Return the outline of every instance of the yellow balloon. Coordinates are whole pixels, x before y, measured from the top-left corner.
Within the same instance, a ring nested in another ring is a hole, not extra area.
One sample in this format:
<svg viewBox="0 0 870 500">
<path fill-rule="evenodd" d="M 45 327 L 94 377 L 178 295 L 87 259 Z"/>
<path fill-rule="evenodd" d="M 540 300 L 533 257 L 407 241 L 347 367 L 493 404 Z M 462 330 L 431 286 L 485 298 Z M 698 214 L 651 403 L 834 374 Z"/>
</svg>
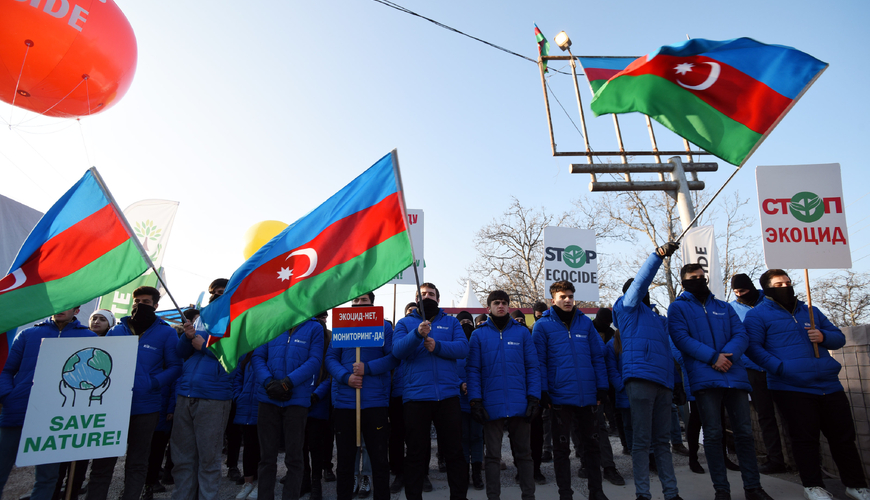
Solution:
<svg viewBox="0 0 870 500">
<path fill-rule="evenodd" d="M 244 242 L 243 255 L 246 260 L 250 258 L 257 251 L 264 245 L 286 228 L 288 224 L 279 221 L 269 220 L 265 220 L 257 223 L 251 226 L 246 232 L 244 236 Z"/>
</svg>

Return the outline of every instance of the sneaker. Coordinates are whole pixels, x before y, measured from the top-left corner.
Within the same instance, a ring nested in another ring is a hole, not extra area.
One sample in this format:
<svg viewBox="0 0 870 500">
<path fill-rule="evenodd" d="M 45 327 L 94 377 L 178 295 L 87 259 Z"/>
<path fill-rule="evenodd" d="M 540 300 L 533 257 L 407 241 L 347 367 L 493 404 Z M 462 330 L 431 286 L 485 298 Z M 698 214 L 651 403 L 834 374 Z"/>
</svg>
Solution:
<svg viewBox="0 0 870 500">
<path fill-rule="evenodd" d="M 368 475 L 363 475 L 360 483 L 358 494 L 358 498 L 366 498 L 370 495 L 372 491 L 372 487 L 370 479 Z"/>
<path fill-rule="evenodd" d="M 327 469 L 324 469 L 323 474 L 323 478 L 325 482 L 334 482 L 336 481 L 336 477 L 334 473 L 331 468 Z"/>
<path fill-rule="evenodd" d="M 744 492 L 745 500 L 773 500 L 773 498 L 766 493 L 760 486 L 759 488 L 749 489 L 745 489 Z M 870 500 L 870 497 L 867 498 Z"/>
<path fill-rule="evenodd" d="M 258 498 L 258 486 L 255 484 L 253 489 L 251 493 L 247 496 L 247 500 L 257 500 Z"/>
<path fill-rule="evenodd" d="M 669 499 L 666 500 L 684 500 L 678 495 L 677 495 L 673 497 Z"/>
<path fill-rule="evenodd" d="M 821 487 L 809 487 L 804 489 L 804 498 L 811 500 L 832 500 L 833 498 L 832 494 L 823 488 Z"/>
<path fill-rule="evenodd" d="M 595 491 L 590 491 L 589 494 L 588 499 L 591 500 L 609 500 L 602 490 L 597 490 Z"/>
<path fill-rule="evenodd" d="M 690 459 L 689 464 L 690 469 L 693 473 L 700 474 L 704 474 L 706 473 L 705 469 L 701 466 L 697 459 Z"/>
<path fill-rule="evenodd" d="M 604 480 L 608 480 L 611 484 L 618 486 L 625 486 L 625 480 L 619 473 L 615 467 L 608 467 L 604 469 L 602 476 Z"/>
<path fill-rule="evenodd" d="M 148 484 L 146 484 L 143 489 L 141 496 L 141 500 L 153 500 L 153 490 L 152 485 Z"/>
<path fill-rule="evenodd" d="M 783 473 L 787 472 L 786 464 L 768 462 L 758 466 L 759 473 L 764 474 L 770 474 Z"/>
<path fill-rule="evenodd" d="M 870 500 L 870 489 L 866 488 L 846 488 L 846 496 L 853 499 L 858 500 Z"/>
<path fill-rule="evenodd" d="M 544 463 L 548 463 L 553 461 L 553 456 L 551 451 L 544 451 L 541 458 L 541 462 Z"/>
<path fill-rule="evenodd" d="M 252 492 L 256 490 L 255 484 L 251 483 L 245 483 L 243 487 L 240 492 L 235 496 L 236 500 L 243 500 L 247 499 Z"/>
<path fill-rule="evenodd" d="M 227 472 L 227 478 L 232 481 L 238 481 L 242 476 L 240 470 L 236 467 L 230 467 Z"/>
<path fill-rule="evenodd" d="M 390 487 L 390 493 L 393 494 L 400 492 L 404 486 L 404 479 L 402 474 L 397 474 Z"/>
<path fill-rule="evenodd" d="M 534 472 L 534 481 L 539 485 L 543 485 L 547 483 L 546 478 L 542 473 L 540 469 L 536 469 Z"/>
<path fill-rule="evenodd" d="M 681 443 L 679 444 L 672 445 L 672 452 L 679 455 L 684 456 L 689 456 L 689 451 L 686 447 L 686 446 Z"/>
<path fill-rule="evenodd" d="M 352 498 L 355 498 L 358 494 L 360 486 L 360 476 L 356 475 L 354 479 L 354 484 L 352 492 Z"/>
<path fill-rule="evenodd" d="M 723 490 L 716 490 L 715 493 L 714 500 L 731 500 L 731 497 L 730 492 Z"/>
<path fill-rule="evenodd" d="M 428 475 L 424 476 L 423 483 L 422 491 L 425 492 L 429 492 L 433 491 L 433 487 Z"/>
</svg>

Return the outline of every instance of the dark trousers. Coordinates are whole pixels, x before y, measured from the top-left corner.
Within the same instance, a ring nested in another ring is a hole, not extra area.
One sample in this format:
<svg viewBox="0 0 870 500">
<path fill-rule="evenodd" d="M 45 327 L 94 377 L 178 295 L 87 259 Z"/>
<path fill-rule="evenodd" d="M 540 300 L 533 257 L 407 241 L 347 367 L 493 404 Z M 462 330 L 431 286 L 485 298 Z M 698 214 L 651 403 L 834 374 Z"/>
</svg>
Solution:
<svg viewBox="0 0 870 500">
<path fill-rule="evenodd" d="M 154 431 L 152 438 L 148 464 L 148 468 L 146 476 L 146 484 L 154 484 L 158 482 L 159 476 L 165 453 L 170 437 L 170 433 L 163 431 Z"/>
<path fill-rule="evenodd" d="M 138 500 L 144 487 L 148 466 L 152 437 L 159 419 L 159 411 L 150 414 L 131 415 L 127 435 L 127 449 L 125 470 L 124 493 L 122 500 Z M 106 500 L 117 460 L 117 456 L 93 460 L 88 485 L 87 500 Z"/>
<path fill-rule="evenodd" d="M 427 474 L 431 448 L 430 427 L 433 422 L 442 444 L 442 456 L 446 461 L 451 500 L 464 500 L 467 493 L 469 477 L 469 469 L 462 455 L 461 436 L 461 410 L 458 396 L 439 401 L 411 401 L 404 403 L 405 434 L 407 446 L 407 454 L 405 462 L 405 492 L 407 500 L 422 500 L 423 479 Z"/>
<path fill-rule="evenodd" d="M 388 446 L 390 431 L 388 407 L 361 409 L 360 430 L 371 463 L 373 496 L 373 500 L 390 500 Z M 354 478 L 358 473 L 358 465 L 355 461 L 357 451 L 356 440 L 356 409 L 333 409 L 337 455 L 337 500 L 350 500 L 353 495 Z"/>
<path fill-rule="evenodd" d="M 819 463 L 820 431 L 824 434 L 830 447 L 831 454 L 838 468 L 841 480 L 846 487 L 857 488 L 864 488 L 867 484 L 863 473 L 861 461 L 855 444 L 856 434 L 849 401 L 843 391 L 822 395 L 791 391 L 772 390 L 771 394 L 788 426 L 795 461 L 804 487 L 824 487 L 822 472 Z"/>
<path fill-rule="evenodd" d="M 258 435 L 258 425 L 244 425 L 238 424 L 241 431 L 242 439 L 244 445 L 244 449 L 242 453 L 243 473 L 243 477 L 249 477 L 258 478 L 258 467 L 260 460 L 260 447 Z"/>
<path fill-rule="evenodd" d="M 573 493 L 571 486 L 570 455 L 569 445 L 572 423 L 576 419 L 579 424 L 579 437 L 583 442 L 583 464 L 587 474 L 589 492 L 602 491 L 602 479 L 600 467 L 600 456 L 598 422 L 598 406 L 579 407 L 567 405 L 554 405 L 551 411 L 554 439 L 554 470 L 560 499 L 572 499 Z"/>
<path fill-rule="evenodd" d="M 325 447 L 321 445 L 326 441 L 325 437 L 329 431 L 329 421 L 315 418 L 309 417 L 306 424 L 305 439 L 303 450 L 303 464 L 304 468 L 303 477 L 303 485 L 306 481 L 317 482 L 321 481 L 323 474 L 323 468 Z"/>
<path fill-rule="evenodd" d="M 535 485 L 533 475 L 533 462 L 531 458 L 530 437 L 530 423 L 526 422 L 524 417 L 513 417 L 488 421 L 484 425 L 485 459 L 486 492 L 488 500 L 496 500 L 500 498 L 501 485 L 500 478 L 500 468 L 502 445 L 505 427 L 508 431 L 511 447 L 518 473 L 522 500 L 535 500 Z"/>
<path fill-rule="evenodd" d="M 542 462 L 542 456 L 544 444 L 544 423 L 545 417 L 548 421 L 550 417 L 549 409 L 546 412 L 546 418 L 544 415 L 544 411 L 539 412 L 537 416 L 530 421 L 530 441 L 531 455 L 533 462 L 534 470 L 539 470 Z"/>
<path fill-rule="evenodd" d="M 284 462 L 287 469 L 287 479 L 283 487 L 282 500 L 299 500 L 303 471 L 302 453 L 308 408 L 300 406 L 281 407 L 268 403 L 260 402 L 258 406 L 258 436 L 261 453 L 261 457 L 258 469 L 258 498 L 262 500 L 274 500 L 277 469 L 277 460 L 280 437 L 283 429 L 285 452 Z"/>
<path fill-rule="evenodd" d="M 398 476 L 404 474 L 405 446 L 404 410 L 401 397 L 395 397 L 390 399 L 389 411 L 390 427 L 389 460 L 391 473 Z"/>
<path fill-rule="evenodd" d="M 689 420 L 686 427 L 686 437 L 688 445 L 689 455 L 690 459 L 698 460 L 698 457 L 700 432 L 702 425 L 699 409 L 696 401 L 689 401 Z"/>
<path fill-rule="evenodd" d="M 753 436 L 747 391 L 730 388 L 711 388 L 695 391 L 696 401 L 700 409 L 705 439 L 704 446 L 710 475 L 715 489 L 731 492 L 725 465 L 724 455 L 719 454 L 724 438 L 724 430 L 723 419 L 719 410 L 724 406 L 728 412 L 734 437 L 744 489 L 755 489 L 761 487 Z"/>
<path fill-rule="evenodd" d="M 776 418 L 774 402 L 768 387 L 766 373 L 761 371 L 746 369 L 752 389 L 751 402 L 756 411 L 759 426 L 762 431 L 762 435 L 769 463 L 773 464 L 784 465 L 785 461 Z"/>
<path fill-rule="evenodd" d="M 600 458 L 600 464 L 604 469 L 615 467 L 612 448 L 610 443 L 604 411 L 604 403 L 596 407 L 596 416 L 598 428 L 598 435 Z M 575 445 L 577 450 L 583 455 L 585 451 L 583 440 L 578 440 Z M 580 427 L 579 419 L 575 419 L 573 428 L 575 433 L 580 437 L 579 425 Z"/>
<path fill-rule="evenodd" d="M 81 460 L 75 462 L 75 469 L 71 477 L 66 479 L 66 487 L 71 489 L 71 498 L 76 499 L 87 474 L 89 460 Z M 69 466 L 74 462 L 65 462 L 59 464 L 59 474 L 53 499 L 59 500 L 65 498 L 66 489 L 61 493 L 64 483 L 64 479 L 71 467 Z"/>
<path fill-rule="evenodd" d="M 234 468 L 238 468 L 238 460 L 242 442 L 242 430 L 240 425 L 233 423 L 236 411 L 236 402 L 233 400 L 230 411 L 225 431 L 226 439 L 226 464 L 228 469 Z"/>
</svg>

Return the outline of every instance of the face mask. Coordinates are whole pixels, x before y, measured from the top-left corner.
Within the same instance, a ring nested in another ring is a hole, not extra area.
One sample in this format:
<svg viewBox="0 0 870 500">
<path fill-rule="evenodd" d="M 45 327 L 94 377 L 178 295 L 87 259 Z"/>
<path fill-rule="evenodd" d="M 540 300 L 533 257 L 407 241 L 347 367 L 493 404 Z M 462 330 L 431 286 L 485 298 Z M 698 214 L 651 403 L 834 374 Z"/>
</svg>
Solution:
<svg viewBox="0 0 870 500">
<path fill-rule="evenodd" d="M 423 314 L 424 319 L 429 320 L 433 319 L 437 315 L 439 311 L 438 303 L 433 299 L 427 299 L 422 299 L 422 309 L 425 314 Z"/>
<path fill-rule="evenodd" d="M 131 311 L 131 317 L 129 321 L 137 335 L 141 335 L 149 327 L 153 324 L 156 319 L 155 308 L 152 306 L 140 303 L 133 304 Z"/>
<path fill-rule="evenodd" d="M 352 304 L 351 307 L 367 307 L 370 305 L 368 304 Z"/>
<path fill-rule="evenodd" d="M 705 279 L 694 279 L 692 280 L 682 280 L 681 283 L 684 290 L 689 292 L 696 297 L 699 301 L 704 302 L 710 293 L 707 283 Z"/>
<path fill-rule="evenodd" d="M 765 294 L 784 307 L 790 312 L 793 311 L 796 303 L 796 299 L 794 290 L 792 286 L 785 287 L 769 288 L 765 290 Z"/>
<path fill-rule="evenodd" d="M 751 292 L 745 294 L 737 298 L 738 302 L 751 306 L 754 306 L 758 300 L 760 294 L 757 289 L 752 289 Z"/>
<path fill-rule="evenodd" d="M 474 326 L 466 323 L 461 325 L 466 336 L 468 340 L 472 334 L 474 330 Z"/>
</svg>

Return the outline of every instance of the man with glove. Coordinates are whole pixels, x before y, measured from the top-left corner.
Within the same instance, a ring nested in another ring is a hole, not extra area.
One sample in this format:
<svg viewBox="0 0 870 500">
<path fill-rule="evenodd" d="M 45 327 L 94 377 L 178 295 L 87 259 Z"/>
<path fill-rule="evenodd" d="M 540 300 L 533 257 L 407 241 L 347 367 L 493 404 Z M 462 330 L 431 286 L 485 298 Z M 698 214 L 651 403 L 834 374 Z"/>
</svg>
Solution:
<svg viewBox="0 0 870 500">
<path fill-rule="evenodd" d="M 574 299 L 575 288 L 570 281 L 558 281 L 549 286 L 553 304 L 534 325 L 533 334 L 540 368 L 541 384 L 541 401 L 545 408 L 551 408 L 554 448 L 554 468 L 560 499 L 572 499 L 569 444 L 573 418 L 579 419 L 580 435 L 584 442 L 584 464 L 588 480 L 589 500 L 607 500 L 602 488 L 597 412 L 602 411 L 598 405 L 605 399 L 609 385 L 604 357 L 604 345 L 591 320 L 575 308 Z"/>
<path fill-rule="evenodd" d="M 540 374 L 536 350 L 528 329 L 511 318 L 509 314 L 510 299 L 506 292 L 498 290 L 488 294 L 487 305 L 490 313 L 486 323 L 479 327 L 471 337 L 466 367 L 468 389 L 472 418 L 484 425 L 486 490 L 488 500 L 500 498 L 500 467 L 503 432 L 507 426 L 512 451 L 516 463 L 523 500 L 535 499 L 535 485 L 530 443 L 530 421 L 539 410 Z"/>
<path fill-rule="evenodd" d="M 304 443 L 305 427 L 315 379 L 319 373 L 323 359 L 323 325 L 315 319 L 310 319 L 254 350 L 251 361 L 259 389 L 257 393 L 258 404 L 258 433 L 261 455 L 258 471 L 258 499 L 263 500 L 274 500 L 279 439 L 283 428 L 285 444 L 285 462 L 287 473 L 283 496 L 284 500 L 295 500 L 299 498 L 304 469 L 302 452 Z"/>
</svg>

